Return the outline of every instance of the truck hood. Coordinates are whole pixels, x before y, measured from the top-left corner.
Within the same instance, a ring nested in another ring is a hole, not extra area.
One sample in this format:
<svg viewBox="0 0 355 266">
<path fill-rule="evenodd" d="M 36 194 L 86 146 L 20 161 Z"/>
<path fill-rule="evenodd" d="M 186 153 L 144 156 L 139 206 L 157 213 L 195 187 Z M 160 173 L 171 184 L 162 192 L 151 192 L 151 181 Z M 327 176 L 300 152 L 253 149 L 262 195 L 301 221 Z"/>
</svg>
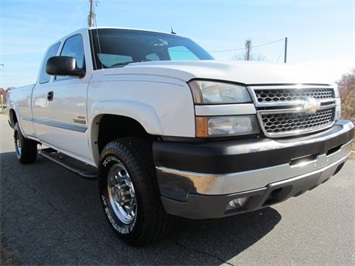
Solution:
<svg viewBox="0 0 355 266">
<path fill-rule="evenodd" d="M 317 84 L 330 84 L 333 82 L 313 68 L 308 70 L 304 65 L 277 64 L 249 62 L 226 62 L 208 60 L 204 61 L 165 61 L 147 62 L 133 63 L 121 68 L 104 69 L 104 75 L 144 75 L 159 76 L 178 79 L 186 82 L 195 79 L 210 79 L 236 82 L 248 85 L 267 84 L 296 84 L 300 83 Z"/>
</svg>

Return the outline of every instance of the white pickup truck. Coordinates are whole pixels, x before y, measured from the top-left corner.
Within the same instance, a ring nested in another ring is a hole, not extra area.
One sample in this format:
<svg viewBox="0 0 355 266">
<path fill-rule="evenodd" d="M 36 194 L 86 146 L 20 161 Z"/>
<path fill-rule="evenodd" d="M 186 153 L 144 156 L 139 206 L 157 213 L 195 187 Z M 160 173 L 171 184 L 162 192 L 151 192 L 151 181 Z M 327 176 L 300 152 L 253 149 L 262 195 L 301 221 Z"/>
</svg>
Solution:
<svg viewBox="0 0 355 266">
<path fill-rule="evenodd" d="M 340 102 L 337 88 L 308 74 L 303 76 L 291 66 L 262 64 L 217 62 L 204 50 L 190 39 L 171 34 L 139 30 L 115 28 L 90 28 L 77 31 L 51 45 L 45 55 L 36 84 L 11 90 L 8 99 L 9 124 L 14 130 L 14 141 L 18 160 L 24 164 L 34 162 L 38 154 L 37 145 L 42 144 L 50 149 L 41 149 L 41 153 L 73 169 L 86 169 L 91 167 L 95 171 L 78 170 L 78 174 L 97 177 L 104 211 L 113 230 L 130 245 L 142 245 L 158 239 L 165 229 L 170 214 L 195 219 L 217 218 L 260 209 L 299 195 L 323 183 L 340 170 L 351 152 L 351 141 L 354 135 L 354 126 L 350 121 L 340 120 Z M 70 158 L 61 161 L 64 155 Z"/>
</svg>

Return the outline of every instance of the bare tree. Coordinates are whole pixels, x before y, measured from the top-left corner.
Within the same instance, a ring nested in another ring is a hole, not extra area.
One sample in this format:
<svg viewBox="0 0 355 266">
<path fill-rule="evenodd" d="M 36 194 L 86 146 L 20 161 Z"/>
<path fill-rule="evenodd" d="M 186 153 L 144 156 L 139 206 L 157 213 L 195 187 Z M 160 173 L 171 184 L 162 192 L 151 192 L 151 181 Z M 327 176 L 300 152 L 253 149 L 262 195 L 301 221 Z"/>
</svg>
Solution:
<svg viewBox="0 0 355 266">
<path fill-rule="evenodd" d="M 241 53 L 242 54 L 234 55 L 232 58 L 232 60 L 241 61 L 266 61 L 266 59 L 264 56 L 260 55 L 256 55 L 252 53 L 252 42 L 251 40 L 247 40 L 245 43 L 245 52 Z"/>
<path fill-rule="evenodd" d="M 354 124 L 355 122 L 355 69 L 351 72 L 353 73 L 343 75 L 341 79 L 337 82 L 339 89 L 340 96 L 342 104 L 342 117 L 351 120 Z"/>
</svg>

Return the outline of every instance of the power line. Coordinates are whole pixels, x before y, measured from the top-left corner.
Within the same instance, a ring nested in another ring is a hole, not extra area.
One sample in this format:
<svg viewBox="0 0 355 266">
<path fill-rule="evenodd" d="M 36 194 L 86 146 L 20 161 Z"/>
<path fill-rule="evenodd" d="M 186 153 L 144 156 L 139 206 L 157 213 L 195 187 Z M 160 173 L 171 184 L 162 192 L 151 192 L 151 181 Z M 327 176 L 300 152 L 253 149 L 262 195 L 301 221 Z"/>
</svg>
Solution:
<svg viewBox="0 0 355 266">
<path fill-rule="evenodd" d="M 281 39 L 271 42 L 259 45 L 256 46 L 252 46 L 252 48 L 255 48 L 267 45 L 275 43 L 282 41 L 284 41 L 284 39 Z"/>
<path fill-rule="evenodd" d="M 236 49 L 226 50 L 212 51 L 207 51 L 210 52 L 216 52 L 214 53 L 223 52 L 229 52 L 236 51 L 245 50 L 245 48 L 240 48 Z"/>
<path fill-rule="evenodd" d="M 274 41 L 258 45 L 253 45 L 249 48 L 255 48 L 263 46 L 268 45 L 282 41 L 284 41 L 284 39 L 280 39 L 275 41 Z M 236 51 L 245 50 L 245 48 L 238 48 L 236 49 L 223 50 L 213 51 L 208 51 L 212 53 L 225 52 L 231 52 Z"/>
<path fill-rule="evenodd" d="M 281 57 L 283 53 L 284 55 L 285 47 L 284 45 L 279 56 L 277 60 L 278 63 L 279 61 L 279 60 Z"/>
</svg>

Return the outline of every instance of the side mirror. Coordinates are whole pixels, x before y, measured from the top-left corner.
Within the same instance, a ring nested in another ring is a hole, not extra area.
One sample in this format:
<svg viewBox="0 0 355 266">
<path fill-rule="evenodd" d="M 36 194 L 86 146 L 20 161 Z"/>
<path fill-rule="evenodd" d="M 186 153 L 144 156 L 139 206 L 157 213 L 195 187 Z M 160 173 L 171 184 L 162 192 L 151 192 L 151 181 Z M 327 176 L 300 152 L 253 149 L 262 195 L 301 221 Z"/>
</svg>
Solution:
<svg viewBox="0 0 355 266">
<path fill-rule="evenodd" d="M 51 75 L 66 76 L 75 76 L 81 78 L 85 76 L 85 70 L 80 68 L 77 68 L 77 63 L 75 58 L 74 57 L 64 56 L 55 56 L 50 58 L 49 58 L 46 65 L 46 70 L 47 74 Z"/>
</svg>

